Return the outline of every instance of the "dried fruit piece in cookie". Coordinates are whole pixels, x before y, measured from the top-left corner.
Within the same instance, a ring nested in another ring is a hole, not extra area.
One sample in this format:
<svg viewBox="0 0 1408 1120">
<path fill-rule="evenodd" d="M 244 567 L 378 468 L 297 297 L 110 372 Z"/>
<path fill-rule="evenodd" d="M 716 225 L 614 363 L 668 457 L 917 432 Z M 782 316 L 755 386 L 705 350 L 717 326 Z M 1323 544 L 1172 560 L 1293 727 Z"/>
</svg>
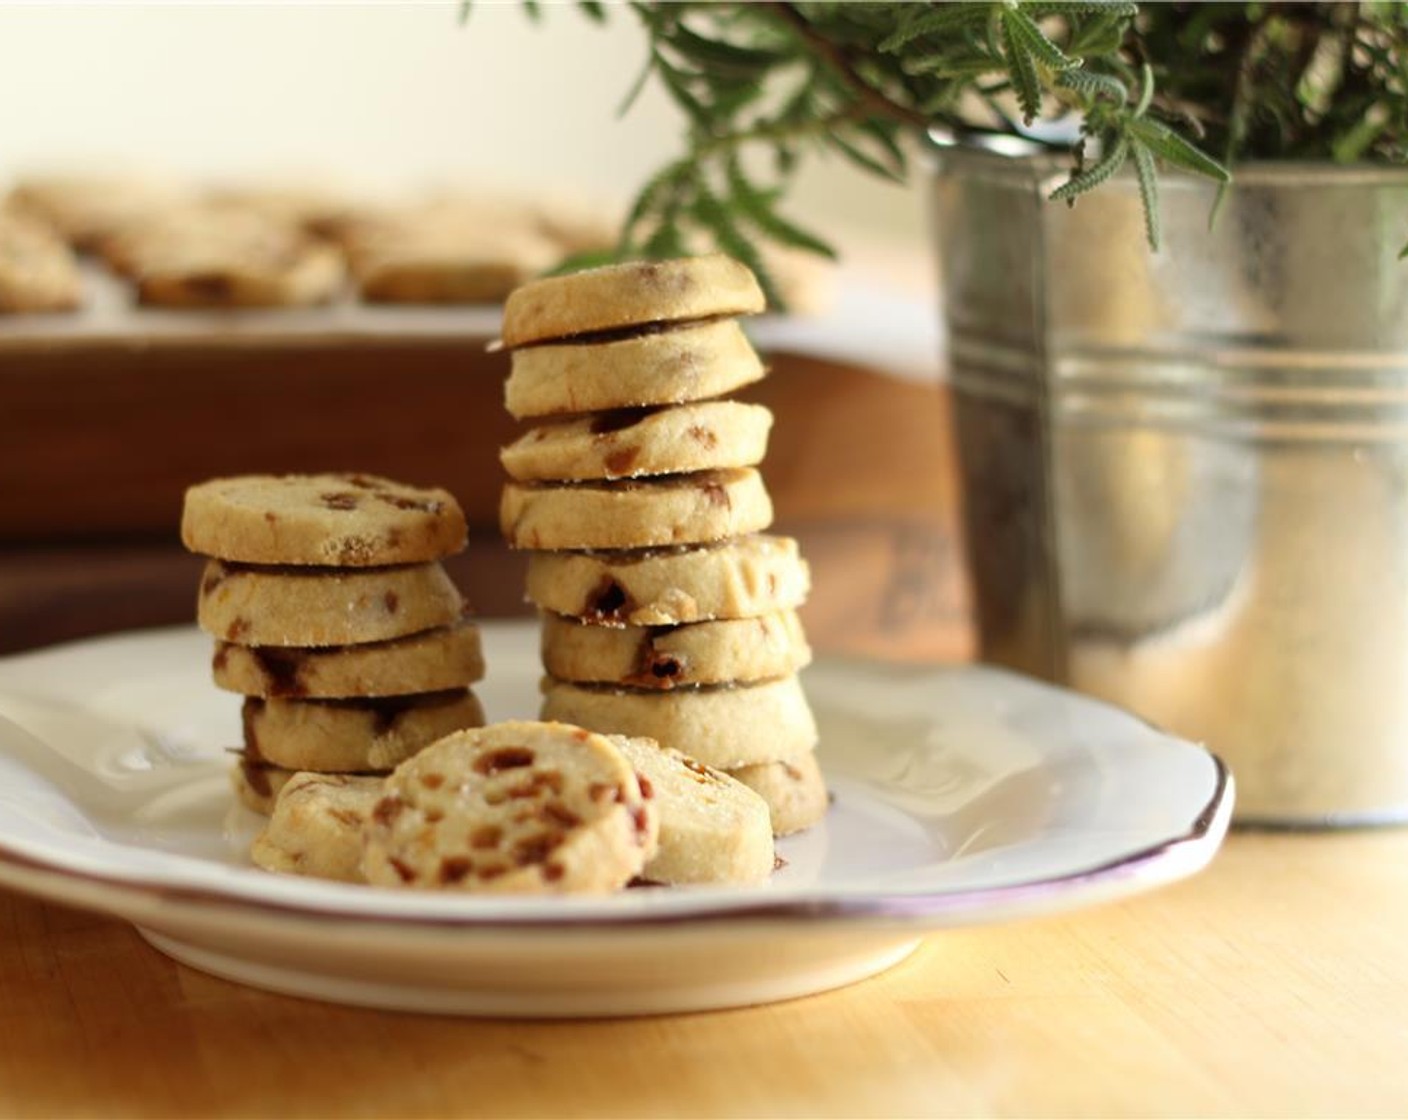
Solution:
<svg viewBox="0 0 1408 1120">
<path fill-rule="evenodd" d="M 781 611 L 753 618 L 709 621 L 675 626 L 647 627 L 610 627 L 585 623 L 549 613 L 542 620 L 541 651 L 544 668 L 554 677 L 566 681 L 616 684 L 649 689 L 670 689 L 681 686 L 769 680 L 793 674 L 811 662 L 811 652 L 798 617 L 793 611 Z"/>
<path fill-rule="evenodd" d="M 288 769 L 327 772 L 361 772 L 391 769 L 427 744 L 455 730 L 480 726 L 485 721 L 482 706 L 472 691 L 461 689 L 445 692 L 354 700 L 303 700 L 246 698 L 243 707 L 244 744 L 247 756 Z"/>
<path fill-rule="evenodd" d="M 364 870 L 368 881 L 379 885 L 516 893 L 603 893 L 619 889 L 639 873 L 655 850 L 659 818 L 632 768 L 606 737 L 562 724 L 514 721 L 453 735 L 430 746 L 392 773 L 365 831 Z"/>
<path fill-rule="evenodd" d="M 678 688 L 661 692 L 575 684 L 549 679 L 543 684 L 542 718 L 561 720 L 606 733 L 651 738 L 718 769 L 730 769 L 762 762 L 797 759 L 812 750 L 818 738 L 815 721 L 798 679 L 794 676 L 764 683 L 738 686 Z"/>
<path fill-rule="evenodd" d="M 753 884 L 767 880 L 774 870 L 775 854 L 768 808 L 754 792 L 717 770 L 707 767 L 688 756 L 646 738 L 610 737 L 636 772 L 643 788 L 651 788 L 660 820 L 658 852 L 647 863 L 641 877 L 652 882 L 668 884 Z"/>
<path fill-rule="evenodd" d="M 784 836 L 812 827 L 825 817 L 829 804 L 829 794 L 815 754 L 809 753 L 791 760 L 762 763 L 730 770 L 729 775 L 756 792 L 767 804 L 771 817 L 771 826 L 775 835 Z"/>
<path fill-rule="evenodd" d="M 734 320 L 719 320 L 642 333 L 615 340 L 585 344 L 543 345 L 513 352 L 504 400 L 509 413 L 519 419 L 637 407 L 676 404 L 722 396 L 762 379 L 767 371 L 739 325 Z"/>
<path fill-rule="evenodd" d="M 756 465 L 764 458 L 773 417 L 766 407 L 731 401 L 712 401 L 667 408 L 603 412 L 533 428 L 499 453 L 509 476 L 522 481 L 607 479 L 685 473 Z"/>
<path fill-rule="evenodd" d="M 467 534 L 464 516 L 453 496 L 439 488 L 417 488 L 368 474 L 254 475 L 215 479 L 191 487 L 186 491 L 181 538 L 190 551 L 242 563 L 365 567 L 434 561 L 462 549 Z"/>
<path fill-rule="evenodd" d="M 745 618 L 802 605 L 810 589 L 809 569 L 793 538 L 758 534 L 699 547 L 623 552 L 536 552 L 529 556 L 526 580 L 527 598 L 546 610 L 603 625 L 662 625 L 722 618 Z"/>
<path fill-rule="evenodd" d="M 213 676 L 217 687 L 246 695 L 267 697 L 338 698 L 396 696 L 461 688 L 483 678 L 484 664 L 478 627 L 466 619 L 454 624 L 390 641 L 321 648 L 250 646 L 217 641 L 213 659 Z"/>
<path fill-rule="evenodd" d="M 623 549 L 715 541 L 764 529 L 771 523 L 774 508 L 758 472 L 751 467 L 645 480 L 566 484 L 508 482 L 503 490 L 500 508 L 500 526 L 511 547 L 534 549 Z"/>
<path fill-rule="evenodd" d="M 761 313 L 765 306 L 764 296 L 751 270 L 727 256 L 718 254 L 662 261 L 632 262 L 536 280 L 517 289 L 506 300 L 502 333 L 503 344 L 510 347 L 653 323 Z"/>
<path fill-rule="evenodd" d="M 361 882 L 361 835 L 368 815 L 381 796 L 384 780 L 381 776 L 297 773 L 290 778 L 279 794 L 269 822 L 250 848 L 253 862 L 266 870 L 350 882 Z"/>
<path fill-rule="evenodd" d="M 202 573 L 198 602 L 199 627 L 216 638 L 251 646 L 324 647 L 383 641 L 454 623 L 465 609 L 460 593 L 440 563 L 360 569 L 248 566 L 210 559 Z"/>
<path fill-rule="evenodd" d="M 49 229 L 37 222 L 5 210 L 0 210 L 0 313 L 49 312 L 71 310 L 79 306 L 81 299 L 81 281 L 72 250 Z"/>
</svg>

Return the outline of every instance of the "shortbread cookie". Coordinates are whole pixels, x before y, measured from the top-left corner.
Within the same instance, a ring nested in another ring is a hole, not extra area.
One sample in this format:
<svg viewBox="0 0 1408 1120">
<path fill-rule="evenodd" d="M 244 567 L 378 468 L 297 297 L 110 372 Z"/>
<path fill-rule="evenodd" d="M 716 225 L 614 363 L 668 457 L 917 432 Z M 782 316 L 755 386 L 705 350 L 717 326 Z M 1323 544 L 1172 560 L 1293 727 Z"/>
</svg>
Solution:
<svg viewBox="0 0 1408 1120">
<path fill-rule="evenodd" d="M 217 247 L 193 245 L 167 253 L 143 256 L 135 263 L 137 300 L 143 305 L 177 308 L 259 308 L 310 306 L 329 302 L 341 289 L 346 273 L 340 256 L 332 248 L 310 242 L 292 243 L 277 252 L 255 246 Z"/>
<path fill-rule="evenodd" d="M 562 255 L 553 243 L 524 224 L 506 227 L 491 223 L 468 225 L 451 214 L 439 217 L 433 209 L 410 219 L 389 223 L 364 234 L 349 248 L 361 297 L 369 302 L 432 304 L 500 302 L 519 285 L 552 267 Z"/>
<path fill-rule="evenodd" d="M 281 252 L 292 244 L 303 244 L 306 239 L 295 224 L 240 206 L 202 201 L 165 209 L 127 222 L 104 238 L 98 248 L 106 265 L 120 275 L 135 279 L 141 276 L 147 263 L 168 265 L 174 260 L 198 253 L 208 258 L 218 253 L 233 254 L 242 250 L 271 254 Z"/>
<path fill-rule="evenodd" d="M 763 378 L 767 370 L 740 327 L 734 320 L 720 320 L 663 330 L 650 330 L 612 341 L 583 344 L 537 346 L 514 352 L 505 389 L 505 405 L 510 414 L 519 419 L 691 402 L 726 395 Z"/>
<path fill-rule="evenodd" d="M 81 280 L 71 248 L 48 228 L 29 218 L 0 209 L 0 313 L 23 313 L 65 311 L 78 307 L 81 301 Z"/>
<path fill-rule="evenodd" d="M 218 638 L 248 646 L 325 647 L 384 641 L 455 623 L 465 608 L 461 595 L 440 563 L 361 569 L 244 566 L 211 559 L 203 571 L 198 600 L 199 627 Z"/>
<path fill-rule="evenodd" d="M 618 549 L 707 542 L 763 530 L 771 523 L 774 508 L 757 470 L 743 468 L 648 480 L 601 483 L 552 484 L 508 482 L 503 490 L 500 509 L 500 526 L 511 547 L 534 549 Z"/>
<path fill-rule="evenodd" d="M 456 500 L 444 489 L 416 488 L 371 475 L 350 473 L 309 475 L 254 475 L 214 479 L 186 490 L 181 539 L 192 552 L 243 563 L 364 567 L 435 561 L 463 548 L 466 537 L 466 520 Z"/>
<path fill-rule="evenodd" d="M 385 794 L 375 807 L 365 833 L 364 871 L 372 884 L 510 893 L 604 893 L 621 888 L 640 872 L 657 847 L 658 817 L 631 767 L 607 738 L 565 725 L 515 721 L 449 736 L 398 768 L 387 781 Z"/>
<path fill-rule="evenodd" d="M 287 769 L 326 772 L 362 772 L 391 769 L 429 743 L 456 730 L 481 726 L 485 716 L 477 696 L 467 689 L 410 696 L 347 700 L 303 700 L 246 698 L 243 708 L 244 743 L 247 757 Z"/>
<path fill-rule="evenodd" d="M 665 627 L 612 627 L 583 623 L 560 615 L 546 614 L 542 621 L 541 648 L 543 666 L 552 677 L 567 681 L 616 684 L 641 688 L 666 689 L 684 686 L 768 680 L 793 674 L 810 662 L 812 656 L 798 616 L 790 610 L 745 619 L 719 620 Z"/>
<path fill-rule="evenodd" d="M 600 624 L 662 625 L 719 619 L 751 617 L 803 604 L 810 588 L 809 569 L 793 538 L 755 534 L 703 547 L 631 552 L 581 553 L 540 551 L 529 556 L 526 587 L 529 600 L 546 610 Z"/>
<path fill-rule="evenodd" d="M 511 347 L 653 323 L 682 321 L 720 316 L 750 315 L 763 311 L 766 300 L 753 274 L 742 264 L 724 255 L 714 255 L 653 262 L 632 262 L 541 279 L 518 288 L 506 301 L 502 333 L 503 345 Z"/>
<path fill-rule="evenodd" d="M 230 771 L 231 785 L 238 801 L 252 811 L 267 816 L 271 813 L 280 791 L 297 772 L 251 759 L 242 749 Z"/>
<path fill-rule="evenodd" d="M 30 176 L 18 182 L 9 197 L 10 204 L 37 217 L 56 230 L 62 238 L 75 247 L 86 250 L 98 247 L 102 240 L 133 221 L 144 220 L 173 206 L 186 204 L 191 196 L 181 186 L 158 178 L 129 175 L 59 175 Z"/>
<path fill-rule="evenodd" d="M 775 867 L 773 832 L 766 804 L 746 786 L 674 749 L 662 747 L 649 738 L 609 737 L 636 772 L 643 789 L 651 789 L 659 816 L 658 852 L 646 864 L 641 878 L 662 884 L 752 884 L 767 881 Z"/>
<path fill-rule="evenodd" d="M 562 720 L 605 733 L 652 738 L 716 769 L 731 769 L 763 762 L 793 760 L 811 751 L 817 740 L 817 726 L 798 679 L 794 675 L 776 681 L 738 686 L 679 688 L 667 692 L 622 689 L 545 680 L 542 718 Z"/>
<path fill-rule="evenodd" d="M 213 661 L 213 675 L 216 686 L 233 692 L 263 697 L 341 698 L 395 696 L 460 688 L 480 680 L 485 672 L 478 627 L 466 619 L 452 625 L 385 642 L 320 648 L 249 646 L 217 641 Z"/>
<path fill-rule="evenodd" d="M 687 473 L 757 465 L 765 456 L 772 415 L 766 407 L 731 401 L 713 401 L 652 410 L 616 410 L 533 428 L 501 451 L 500 459 L 511 478 L 527 481 L 571 481 Z"/>
<path fill-rule="evenodd" d="M 829 794 L 815 755 L 811 752 L 788 761 L 777 761 L 736 768 L 729 771 L 731 776 L 758 794 L 767 805 L 770 813 L 772 831 L 779 836 L 788 835 L 811 827 L 825 818 L 829 803 Z"/>
<path fill-rule="evenodd" d="M 384 779 L 377 776 L 299 773 L 290 779 L 277 798 L 269 823 L 251 846 L 251 859 L 258 866 L 271 871 L 349 882 L 364 882 L 361 871 L 362 833 L 368 816 L 383 794 Z"/>
</svg>

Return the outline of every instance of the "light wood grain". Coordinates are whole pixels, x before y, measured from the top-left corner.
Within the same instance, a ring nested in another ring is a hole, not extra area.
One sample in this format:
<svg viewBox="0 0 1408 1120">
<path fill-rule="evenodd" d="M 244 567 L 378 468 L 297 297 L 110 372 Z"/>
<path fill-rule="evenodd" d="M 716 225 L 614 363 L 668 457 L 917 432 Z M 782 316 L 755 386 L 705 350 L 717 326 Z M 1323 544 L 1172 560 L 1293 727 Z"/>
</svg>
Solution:
<svg viewBox="0 0 1408 1120">
<path fill-rule="evenodd" d="M 575 1023 L 481 1022 L 353 1010 L 259 993 L 196 973 L 161 958 L 123 924 L 0 893 L 0 1115 L 572 1116 L 1247 1115 L 1282 1116 L 1403 1115 L 1408 1097 L 1408 832 L 1314 835 L 1240 834 L 1202 877 L 1148 896 L 1060 918 L 933 935 L 914 957 L 883 976 L 838 992 L 758 1009 L 657 1019 Z"/>
</svg>

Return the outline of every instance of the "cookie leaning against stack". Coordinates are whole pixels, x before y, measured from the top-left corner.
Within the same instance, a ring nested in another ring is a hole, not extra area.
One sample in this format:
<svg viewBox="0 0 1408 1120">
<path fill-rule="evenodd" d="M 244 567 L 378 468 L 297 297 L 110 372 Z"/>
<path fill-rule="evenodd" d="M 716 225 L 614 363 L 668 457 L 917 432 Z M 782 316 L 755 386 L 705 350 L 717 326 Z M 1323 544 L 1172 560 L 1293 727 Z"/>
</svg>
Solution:
<svg viewBox="0 0 1408 1120">
<path fill-rule="evenodd" d="M 199 590 L 198 622 L 217 641 L 212 666 L 217 686 L 243 695 L 244 748 L 232 779 L 242 802 L 259 812 L 270 813 L 280 792 L 298 770 L 341 775 L 385 773 L 443 734 L 483 724 L 483 711 L 470 685 L 484 676 L 479 636 L 440 560 L 463 547 L 466 529 L 463 513 L 451 494 L 358 474 L 218 478 L 192 487 L 186 493 L 181 536 L 189 550 L 209 557 Z"/>
<path fill-rule="evenodd" d="M 516 290 L 505 304 L 503 343 L 513 351 L 505 404 L 514 418 L 535 424 L 500 454 L 509 478 L 501 502 L 501 527 L 511 546 L 530 550 L 527 595 L 543 610 L 544 718 L 657 741 L 751 786 L 767 803 L 778 835 L 810 827 L 825 815 L 828 795 L 814 757 L 817 729 L 797 675 L 812 656 L 795 612 L 809 590 L 807 569 L 791 539 L 767 536 L 773 508 L 758 468 L 773 419 L 768 409 L 725 398 L 766 373 L 735 317 L 763 311 L 763 296 L 751 271 L 727 257 L 715 256 L 609 267 L 535 281 Z"/>
</svg>

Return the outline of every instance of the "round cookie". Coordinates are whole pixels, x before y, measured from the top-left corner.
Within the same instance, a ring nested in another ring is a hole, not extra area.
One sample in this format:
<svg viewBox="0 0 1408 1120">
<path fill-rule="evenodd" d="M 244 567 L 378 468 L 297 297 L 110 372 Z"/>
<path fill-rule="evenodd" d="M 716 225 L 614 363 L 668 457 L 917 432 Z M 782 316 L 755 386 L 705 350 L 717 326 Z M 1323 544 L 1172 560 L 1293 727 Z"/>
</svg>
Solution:
<svg viewBox="0 0 1408 1120">
<path fill-rule="evenodd" d="M 278 307 L 310 306 L 328 302 L 339 292 L 346 274 L 340 255 L 328 246 L 310 243 L 291 244 L 275 253 L 260 247 L 191 247 L 165 252 L 139 255 L 134 264 L 138 302 L 143 305 L 175 308 Z"/>
<path fill-rule="evenodd" d="M 268 823 L 251 847 L 251 859 L 256 865 L 270 871 L 350 882 L 361 882 L 362 832 L 369 814 L 382 796 L 384 780 L 381 776 L 297 773 L 290 778 L 279 794 Z"/>
<path fill-rule="evenodd" d="M 550 484 L 510 482 L 504 486 L 500 508 L 500 526 L 511 547 L 534 549 L 618 549 L 707 542 L 762 530 L 772 522 L 772 504 L 758 471 L 750 467 L 649 480 L 633 480 L 604 483 Z"/>
<path fill-rule="evenodd" d="M 380 885 L 510 893 L 602 893 L 618 890 L 638 875 L 655 850 L 659 818 L 630 766 L 607 738 L 565 725 L 515 721 L 452 735 L 427 748 L 388 777 L 384 795 L 373 810 L 365 833 L 364 870 L 369 882 Z"/>
<path fill-rule="evenodd" d="M 484 721 L 484 712 L 477 697 L 468 688 L 446 692 L 362 700 L 299 700 L 246 698 L 243 708 L 244 744 L 247 757 L 287 769 L 326 772 L 364 772 L 391 769 L 429 743 L 456 730 L 480 726 Z"/>
<path fill-rule="evenodd" d="M 80 306 L 82 295 L 81 279 L 71 248 L 46 227 L 21 215 L 0 209 L 0 313 L 50 312 L 71 310 Z"/>
<path fill-rule="evenodd" d="M 766 407 L 731 401 L 711 401 L 655 410 L 604 412 L 531 429 L 500 452 L 500 459 L 509 476 L 520 481 L 567 481 L 677 474 L 756 465 L 764 458 L 773 417 Z"/>
<path fill-rule="evenodd" d="M 728 771 L 729 775 L 757 793 L 768 806 L 773 834 L 779 836 L 788 835 L 812 827 L 825 817 L 829 804 L 829 794 L 814 752 L 810 752 L 789 761 L 777 761 L 746 766 Z"/>
<path fill-rule="evenodd" d="M 719 620 L 664 627 L 610 627 L 585 623 L 549 613 L 542 619 L 541 648 L 543 666 L 551 676 L 564 681 L 613 684 L 651 689 L 769 680 L 793 674 L 811 662 L 811 652 L 796 612 L 782 611 L 747 619 Z"/>
<path fill-rule="evenodd" d="M 662 747 L 649 738 L 609 737 L 636 772 L 643 788 L 651 788 L 659 816 L 658 852 L 645 864 L 641 878 L 662 884 L 756 884 L 768 879 L 776 866 L 773 836 L 767 805 L 747 787 L 673 749 Z"/>
<path fill-rule="evenodd" d="M 506 299 L 501 342 L 510 347 L 652 323 L 760 313 L 766 307 L 763 293 L 751 271 L 737 261 L 720 254 L 670 260 L 631 262 L 536 280 L 517 289 Z"/>
<path fill-rule="evenodd" d="M 483 678 L 484 666 L 478 627 L 466 619 L 455 624 L 384 642 L 320 648 L 256 647 L 217 641 L 213 659 L 213 675 L 216 686 L 233 692 L 262 697 L 338 698 L 396 696 L 461 688 Z"/>
<path fill-rule="evenodd" d="M 383 641 L 454 623 L 464 611 L 464 603 L 454 583 L 439 563 L 363 569 L 249 567 L 210 559 L 203 572 L 198 599 L 198 622 L 201 629 L 217 638 L 250 646 L 324 647 Z"/>
<path fill-rule="evenodd" d="M 271 814 L 280 791 L 297 772 L 250 759 L 243 751 L 239 751 L 237 760 L 229 772 L 231 786 L 239 802 L 254 812 L 267 816 Z"/>
<path fill-rule="evenodd" d="M 192 486 L 186 491 L 181 531 L 183 543 L 193 552 L 241 563 L 362 567 L 431 562 L 462 549 L 467 535 L 464 515 L 452 495 L 441 489 L 419 489 L 363 473 L 310 475 L 254 475 L 216 479 Z"/>
<path fill-rule="evenodd" d="M 803 604 L 810 589 L 809 569 L 793 538 L 758 534 L 695 548 L 600 553 L 538 552 L 529 555 L 526 580 L 527 597 L 538 606 L 556 613 L 606 625 L 664 625 L 720 618 L 744 618 Z"/>
<path fill-rule="evenodd" d="M 767 370 L 737 321 L 721 320 L 641 333 L 616 340 L 583 344 L 537 346 L 513 352 L 504 400 L 509 413 L 518 419 L 682 403 L 726 395 L 763 378 Z"/>
<path fill-rule="evenodd" d="M 763 762 L 795 759 L 811 751 L 817 740 L 817 726 L 798 679 L 794 675 L 776 681 L 733 687 L 702 687 L 657 691 L 630 690 L 545 680 L 541 717 L 565 721 L 605 733 L 651 738 L 716 769 L 731 769 Z"/>
</svg>

